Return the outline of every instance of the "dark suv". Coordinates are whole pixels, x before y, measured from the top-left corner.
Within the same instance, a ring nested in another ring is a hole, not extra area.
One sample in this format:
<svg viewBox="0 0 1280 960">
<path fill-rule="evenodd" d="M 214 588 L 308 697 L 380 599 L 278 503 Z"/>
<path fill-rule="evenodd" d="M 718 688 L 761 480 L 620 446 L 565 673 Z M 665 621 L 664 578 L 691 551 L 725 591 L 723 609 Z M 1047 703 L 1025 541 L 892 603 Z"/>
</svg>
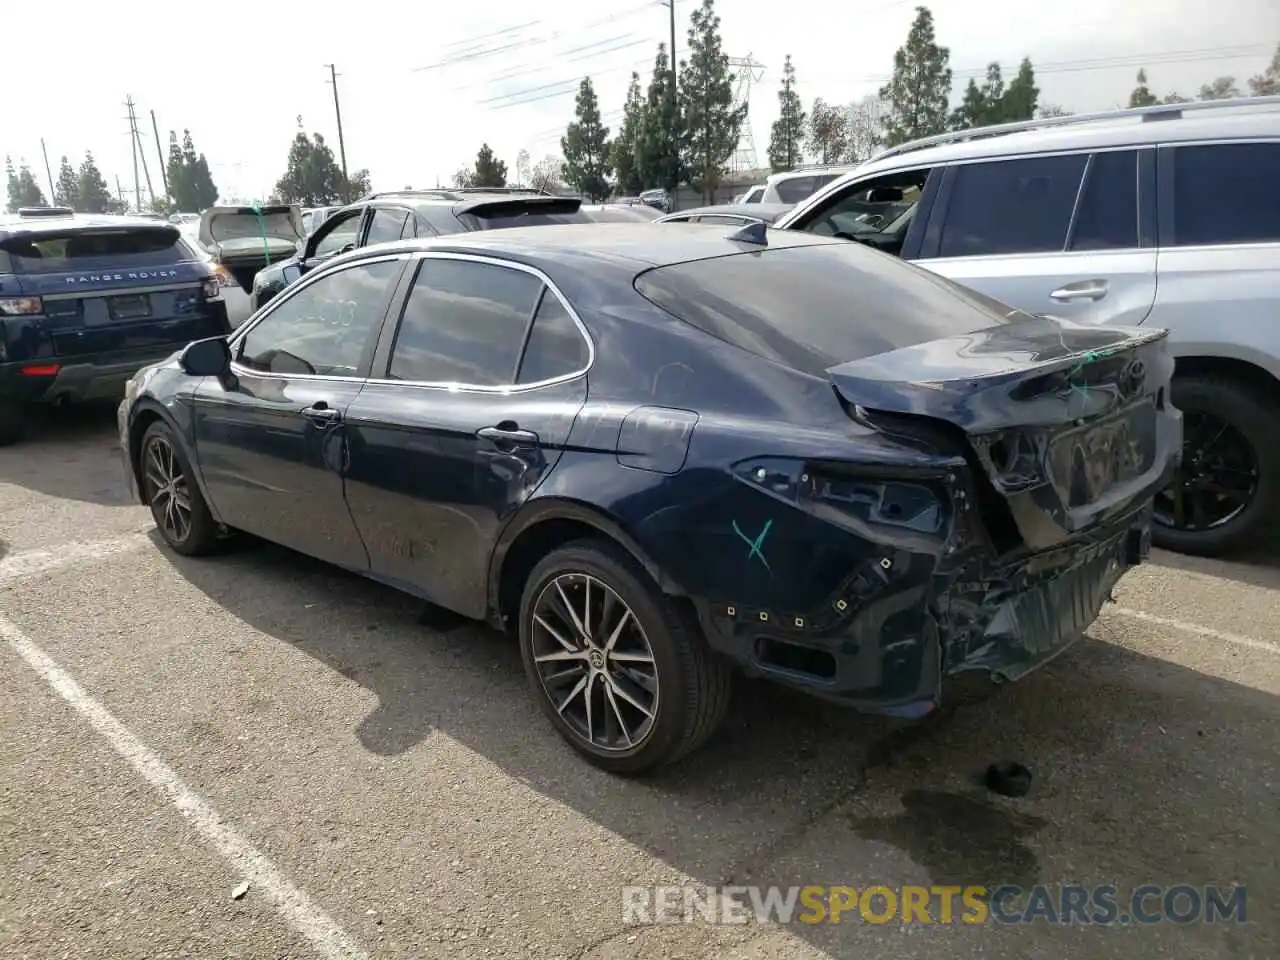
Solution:
<svg viewBox="0 0 1280 960">
<path fill-rule="evenodd" d="M 510 188 L 466 188 L 445 190 L 416 190 L 373 194 L 335 212 L 300 243 L 298 255 L 257 271 L 252 290 L 252 309 L 261 307 L 291 282 L 335 255 L 376 243 L 517 226 L 599 222 L 632 222 L 641 218 L 624 208 L 583 208 L 579 198 L 552 196 L 537 192 Z"/>
<path fill-rule="evenodd" d="M 0 444 L 14 442 L 22 436 L 28 408 L 31 404 L 119 398 L 125 382 L 141 367 L 168 356 L 191 341 L 229 333 L 225 304 L 212 268 L 194 254 L 174 225 L 153 220 L 104 215 L 79 215 L 66 208 L 47 207 L 20 210 L 17 215 L 0 215 Z"/>
</svg>

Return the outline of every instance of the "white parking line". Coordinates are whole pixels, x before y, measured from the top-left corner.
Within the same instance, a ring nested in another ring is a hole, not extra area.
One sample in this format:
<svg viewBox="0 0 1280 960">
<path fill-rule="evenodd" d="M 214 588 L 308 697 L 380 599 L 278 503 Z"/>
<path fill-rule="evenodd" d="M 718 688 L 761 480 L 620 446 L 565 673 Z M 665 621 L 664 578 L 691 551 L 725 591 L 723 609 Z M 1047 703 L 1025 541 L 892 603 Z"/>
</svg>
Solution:
<svg viewBox="0 0 1280 960">
<path fill-rule="evenodd" d="M 99 540 L 71 542 L 52 549 L 40 549 L 21 551 L 0 558 L 0 586 L 29 577 L 46 573 L 82 562 L 108 558 L 140 547 L 149 543 L 150 539 L 146 531 L 139 531 L 118 537 Z"/>
<path fill-rule="evenodd" d="M 1232 644 L 1275 654 L 1280 654 L 1280 644 L 1268 641 L 1206 627 L 1193 623 L 1176 619 L 1162 617 L 1136 609 L 1113 605 L 1103 607 L 1103 615 L 1108 613 L 1151 624 L 1170 628 L 1196 635 L 1206 639 Z"/>
<path fill-rule="evenodd" d="M 161 793 L 193 827 L 212 846 L 251 884 L 251 888 L 265 897 L 295 930 L 307 939 L 322 957 L 333 960 L 366 960 L 370 956 L 333 919 L 321 910 L 304 892 L 293 885 L 269 859 L 226 822 L 163 761 L 14 624 L 0 616 L 0 635 L 48 685 L 84 718 L 147 782 Z"/>
</svg>

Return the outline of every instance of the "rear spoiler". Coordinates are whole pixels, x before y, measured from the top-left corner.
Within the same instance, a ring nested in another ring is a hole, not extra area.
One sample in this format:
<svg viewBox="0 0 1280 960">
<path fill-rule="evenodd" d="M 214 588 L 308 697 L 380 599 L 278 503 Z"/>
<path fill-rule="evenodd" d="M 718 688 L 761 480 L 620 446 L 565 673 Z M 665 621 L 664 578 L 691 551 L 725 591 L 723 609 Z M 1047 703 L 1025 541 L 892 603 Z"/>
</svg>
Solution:
<svg viewBox="0 0 1280 960">
<path fill-rule="evenodd" d="M 578 212 L 581 206 L 581 199 L 573 197 L 529 196 L 516 198 L 499 198 L 469 205 L 457 212 L 484 218 L 519 215 L 523 213 L 556 214 L 569 214 Z"/>
</svg>

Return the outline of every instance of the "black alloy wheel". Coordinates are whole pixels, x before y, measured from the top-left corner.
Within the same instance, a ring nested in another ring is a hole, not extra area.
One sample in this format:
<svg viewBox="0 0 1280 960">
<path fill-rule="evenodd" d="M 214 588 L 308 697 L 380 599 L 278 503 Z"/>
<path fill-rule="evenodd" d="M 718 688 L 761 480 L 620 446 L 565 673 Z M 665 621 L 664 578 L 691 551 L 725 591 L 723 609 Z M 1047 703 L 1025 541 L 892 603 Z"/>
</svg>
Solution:
<svg viewBox="0 0 1280 960">
<path fill-rule="evenodd" d="M 1249 547 L 1273 531 L 1280 506 L 1280 446 L 1271 437 L 1280 421 L 1280 413 L 1247 389 L 1231 381 L 1206 378 L 1178 378 L 1173 383 L 1173 403 L 1183 414 L 1182 462 L 1173 483 L 1155 497 L 1153 540 L 1157 546 L 1187 554 L 1215 556 Z"/>
<path fill-rule="evenodd" d="M 148 428 L 141 445 L 139 470 L 143 494 L 162 537 L 169 546 L 180 554 L 192 556 L 208 552 L 217 541 L 217 528 L 191 471 L 169 427 L 157 421 Z"/>
<path fill-rule="evenodd" d="M 627 553 L 607 542 L 579 541 L 553 551 L 540 562 L 526 583 L 520 614 L 520 644 L 526 671 L 536 697 L 561 736 L 594 764 L 615 773 L 638 773 L 671 763 L 699 747 L 718 727 L 727 705 L 730 682 L 729 669 L 711 653 L 693 617 L 661 592 L 650 576 Z"/>
</svg>

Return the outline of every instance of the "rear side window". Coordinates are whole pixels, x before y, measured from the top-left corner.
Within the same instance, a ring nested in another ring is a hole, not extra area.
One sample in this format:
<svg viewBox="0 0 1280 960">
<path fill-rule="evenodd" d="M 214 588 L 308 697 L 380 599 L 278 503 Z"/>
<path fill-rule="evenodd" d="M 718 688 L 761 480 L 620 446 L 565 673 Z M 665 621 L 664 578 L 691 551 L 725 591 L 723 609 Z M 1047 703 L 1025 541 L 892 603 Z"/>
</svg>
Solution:
<svg viewBox="0 0 1280 960">
<path fill-rule="evenodd" d="M 366 239 L 366 245 L 397 240 L 401 238 L 405 222 L 408 216 L 408 211 L 402 209 L 386 208 L 377 208 L 373 212 Z"/>
<path fill-rule="evenodd" d="M 1277 189 L 1277 175 L 1280 170 L 1280 143 L 1235 143 L 1175 148 L 1174 153 L 1174 234 L 1172 246 L 1182 246 L 1268 242 L 1280 240 L 1280 193 Z"/>
<path fill-rule="evenodd" d="M 542 280 L 524 271 L 471 261 L 424 258 L 407 299 L 394 344 L 388 371 L 389 378 L 433 383 L 456 383 L 474 386 L 496 386 L 511 384 L 530 319 L 542 287 Z"/>
<path fill-rule="evenodd" d="M 523 355 L 517 380 L 517 384 L 531 384 L 580 372 L 586 368 L 589 358 L 588 345 L 582 333 L 563 304 L 550 289 L 544 290 Z"/>
<path fill-rule="evenodd" d="M 170 227 L 158 229 L 144 227 L 135 229 L 89 230 L 11 238 L 3 242 L 3 249 L 16 270 L 28 273 L 39 273 L 99 269 L 123 269 L 161 266 L 193 260 L 193 254 L 182 241 L 178 229 Z"/>
<path fill-rule="evenodd" d="M 1135 248 L 1139 246 L 1138 225 L 1137 151 L 1122 151 L 1096 154 L 1089 168 L 1071 242 L 1071 249 L 1080 251 Z"/>
<path fill-rule="evenodd" d="M 836 242 L 720 257 L 652 269 L 636 277 L 637 292 L 667 312 L 713 336 L 762 357 L 820 377 L 828 367 L 921 343 L 1000 325 L 1015 312 L 1001 313 L 1002 306 L 971 294 L 951 281 L 854 243 Z"/>
<path fill-rule="evenodd" d="M 780 180 L 776 183 L 775 190 L 781 203 L 794 204 L 806 199 L 823 186 L 837 178 L 836 174 L 787 178 Z"/>
<path fill-rule="evenodd" d="M 941 234 L 938 257 L 959 257 L 1063 251 L 1087 159 L 1085 155 L 1069 155 L 966 164 L 957 167 Z"/>
</svg>

